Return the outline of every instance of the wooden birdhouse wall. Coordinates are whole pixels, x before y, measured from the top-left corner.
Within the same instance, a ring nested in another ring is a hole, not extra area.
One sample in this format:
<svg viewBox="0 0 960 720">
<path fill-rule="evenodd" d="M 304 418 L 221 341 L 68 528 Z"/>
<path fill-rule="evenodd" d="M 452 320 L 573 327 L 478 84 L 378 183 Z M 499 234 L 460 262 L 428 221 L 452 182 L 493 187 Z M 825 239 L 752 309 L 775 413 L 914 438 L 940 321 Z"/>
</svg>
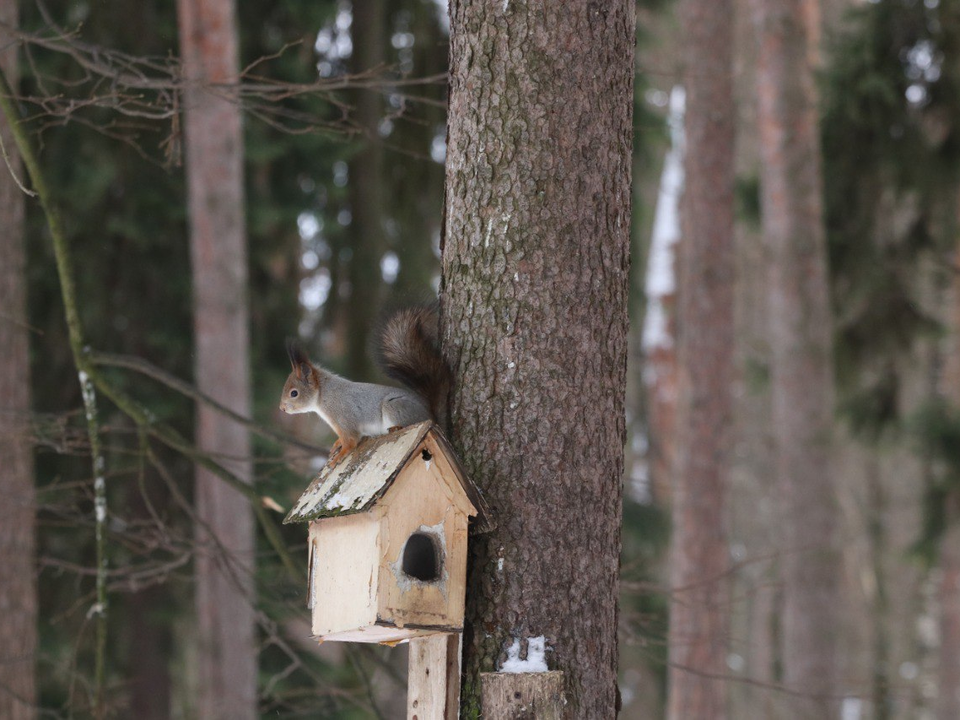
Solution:
<svg viewBox="0 0 960 720">
<path fill-rule="evenodd" d="M 372 642 L 393 642 L 443 632 L 459 631 L 463 625 L 468 527 L 471 517 L 479 515 L 482 500 L 465 479 L 445 440 L 428 423 L 387 436 L 371 439 L 350 462 L 325 470 L 305 492 L 287 520 L 310 519 L 309 602 L 314 636 L 321 640 Z"/>
<path fill-rule="evenodd" d="M 310 564 L 309 593 L 312 612 L 312 633 L 319 637 L 373 625 L 377 618 L 377 584 L 379 573 L 379 517 L 377 513 L 361 513 L 311 523 L 309 536 L 311 560 Z"/>
<path fill-rule="evenodd" d="M 427 452 L 426 457 L 421 450 L 411 459 L 378 505 L 382 515 L 379 591 L 379 612 L 381 619 L 399 625 L 461 628 L 463 623 L 466 554 L 469 514 L 475 512 L 459 486 L 455 476 L 447 474 L 444 462 L 437 462 L 439 452 L 427 442 L 424 448 Z M 435 546 L 437 561 L 435 580 L 420 580 L 404 570 L 408 546 L 414 534 L 420 535 L 420 546 L 425 538 Z"/>
</svg>

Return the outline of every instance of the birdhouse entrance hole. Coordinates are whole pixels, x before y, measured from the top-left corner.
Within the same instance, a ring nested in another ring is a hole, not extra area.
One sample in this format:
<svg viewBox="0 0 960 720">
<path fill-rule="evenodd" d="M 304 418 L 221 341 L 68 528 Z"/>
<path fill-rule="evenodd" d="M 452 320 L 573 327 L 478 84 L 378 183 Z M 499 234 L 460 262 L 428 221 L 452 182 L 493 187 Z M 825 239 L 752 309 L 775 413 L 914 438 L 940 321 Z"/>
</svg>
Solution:
<svg viewBox="0 0 960 720">
<path fill-rule="evenodd" d="M 402 557 L 401 570 L 407 575 L 423 582 L 432 582 L 439 579 L 442 565 L 440 548 L 436 538 L 433 534 L 422 532 L 416 532 L 410 536 L 405 545 Z"/>
</svg>

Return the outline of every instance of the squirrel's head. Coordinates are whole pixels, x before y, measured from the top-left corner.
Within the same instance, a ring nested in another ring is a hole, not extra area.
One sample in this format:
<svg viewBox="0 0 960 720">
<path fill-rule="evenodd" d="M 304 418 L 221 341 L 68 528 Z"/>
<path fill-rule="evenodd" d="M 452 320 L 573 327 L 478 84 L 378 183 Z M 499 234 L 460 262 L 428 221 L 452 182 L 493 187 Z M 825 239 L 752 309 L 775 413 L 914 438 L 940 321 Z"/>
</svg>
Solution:
<svg viewBox="0 0 960 720">
<path fill-rule="evenodd" d="M 282 411 L 291 414 L 310 412 L 315 410 L 320 390 L 320 379 L 318 371 L 310 362 L 307 356 L 297 342 L 293 340 L 288 340 L 287 345 L 288 355 L 291 362 L 292 369 L 285 383 L 281 396 L 279 406 Z"/>
</svg>

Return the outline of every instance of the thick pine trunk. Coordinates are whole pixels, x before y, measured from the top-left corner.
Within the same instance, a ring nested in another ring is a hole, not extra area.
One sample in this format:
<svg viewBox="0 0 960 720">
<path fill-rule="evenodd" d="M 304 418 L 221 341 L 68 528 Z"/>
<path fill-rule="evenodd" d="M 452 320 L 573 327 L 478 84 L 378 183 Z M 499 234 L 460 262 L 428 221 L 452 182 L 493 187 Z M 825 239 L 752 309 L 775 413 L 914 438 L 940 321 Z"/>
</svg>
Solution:
<svg viewBox="0 0 960 720">
<path fill-rule="evenodd" d="M 808 5 L 815 0 L 753 0 L 759 41 L 758 76 L 758 122 L 760 134 L 763 225 L 768 261 L 768 297 L 772 367 L 772 396 L 778 493 L 780 497 L 782 540 L 780 559 L 784 594 L 783 637 L 783 668 L 785 685 L 804 695 L 793 703 L 792 714 L 798 718 L 821 718 L 831 716 L 837 669 L 838 602 L 840 559 L 837 544 L 839 514 L 831 469 L 831 444 L 834 389 L 831 352 L 831 319 L 828 291 L 822 201 L 819 133 L 809 24 L 817 14 Z"/>
<path fill-rule="evenodd" d="M 685 34 L 686 140 L 678 317 L 679 339 L 678 448 L 674 478 L 670 629 L 670 686 L 668 716 L 677 720 L 689 718 L 723 719 L 726 715 L 727 685 L 725 675 L 729 622 L 728 563 L 724 510 L 730 440 L 733 371 L 734 179 L 734 112 L 732 77 L 733 6 L 729 0 L 684 0 L 681 10 Z"/>
<path fill-rule="evenodd" d="M 617 701 L 617 597 L 622 489 L 630 208 L 634 3 L 629 0 L 565 4 L 534 0 L 525 3 L 455 0 L 451 4 L 451 71 L 442 290 L 442 340 L 458 381 L 452 397 L 452 436 L 466 467 L 493 507 L 497 529 L 472 541 L 465 648 L 464 717 L 478 715 L 479 672 L 498 669 L 511 642 L 544 636 L 548 667 L 565 672 L 570 715 L 583 718 L 613 718 Z"/>
<path fill-rule="evenodd" d="M 31 400 L 28 343 L 28 324 L 23 226 L 24 216 L 24 195 L 17 186 L 6 164 L 0 161 L 0 456 L 3 466 L 0 476 L 0 492 L 5 510 L 0 527 L 0 719 L 21 720 L 36 717 L 35 666 L 37 643 L 37 599 L 35 561 L 35 515 L 33 458 L 29 417 Z M 12 87 L 17 88 L 17 44 L 3 31 L 3 27 L 17 27 L 18 17 L 16 0 L 0 0 L 0 65 Z M 0 133 L 12 166 L 21 179 L 23 174 L 10 129 L 0 114 Z"/>
<path fill-rule="evenodd" d="M 199 389 L 244 416 L 250 415 L 248 343 L 247 272 L 243 202 L 243 142 L 240 110 L 228 85 L 237 80 L 238 46 L 234 5 L 231 0 L 179 0 L 178 11 L 184 72 L 188 85 L 183 95 L 195 321 L 196 379 Z M 253 568 L 255 538 L 252 513 L 245 498 L 199 466 L 196 470 L 196 489 L 198 554 L 195 567 L 198 634 L 197 717 L 239 719 L 256 717 L 257 681 Z M 197 444 L 240 477 L 251 479 L 250 444 L 247 430 L 200 404 L 197 411 Z"/>
</svg>

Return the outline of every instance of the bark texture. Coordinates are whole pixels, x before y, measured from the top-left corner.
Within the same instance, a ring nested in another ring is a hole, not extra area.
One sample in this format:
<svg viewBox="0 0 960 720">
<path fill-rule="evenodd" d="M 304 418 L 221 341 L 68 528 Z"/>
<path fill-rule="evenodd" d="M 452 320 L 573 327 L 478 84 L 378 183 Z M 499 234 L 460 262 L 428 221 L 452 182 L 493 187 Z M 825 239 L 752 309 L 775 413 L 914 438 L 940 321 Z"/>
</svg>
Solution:
<svg viewBox="0 0 960 720">
<path fill-rule="evenodd" d="M 492 506 L 497 529 L 473 540 L 468 584 L 463 717 L 478 716 L 479 672 L 499 669 L 507 647 L 518 638 L 523 658 L 527 639 L 544 635 L 548 667 L 566 672 L 569 715 L 584 718 L 614 717 L 617 700 L 617 600 L 623 460 L 630 208 L 634 3 L 627 0 L 563 4 L 534 0 L 525 3 L 454 0 L 451 4 L 451 68 L 442 287 L 442 343 L 458 380 L 452 399 L 452 437 L 467 469 Z"/>
<path fill-rule="evenodd" d="M 195 319 L 196 381 L 199 389 L 243 416 L 250 415 L 246 244 L 244 224 L 241 114 L 228 84 L 236 81 L 238 62 L 235 4 L 230 0 L 178 0 L 178 12 L 182 58 L 188 87 L 183 96 Z M 197 716 L 205 718 L 254 719 L 257 708 L 257 651 L 255 639 L 253 564 L 255 540 L 252 511 L 247 500 L 208 471 L 196 467 L 196 490 L 198 553 L 195 569 L 198 634 Z M 204 406 L 198 405 L 196 436 L 199 449 L 212 454 L 240 478 L 252 478 L 248 431 Z"/>
<path fill-rule="evenodd" d="M 757 69 L 763 228 L 766 250 L 772 372 L 772 407 L 776 449 L 777 490 L 780 498 L 782 539 L 781 568 L 784 597 L 783 632 L 783 671 L 785 685 L 802 694 L 791 710 L 795 718 L 822 718 L 832 715 L 837 664 L 836 655 L 840 561 L 837 543 L 839 515 L 831 466 L 831 444 L 834 389 L 831 349 L 831 318 L 828 293 L 819 134 L 809 20 L 818 15 L 810 0 L 754 0 L 754 16 L 760 44 Z"/>
<path fill-rule="evenodd" d="M 682 203 L 682 239 L 680 246 L 678 382 L 678 447 L 674 477 L 669 648 L 670 674 L 668 717 L 678 720 L 689 718 L 725 718 L 727 701 L 726 662 L 729 620 L 725 503 L 731 435 L 734 332 L 734 110 L 732 76 L 733 9 L 731 0 L 684 0 L 681 7 L 686 55 L 685 188 Z"/>
<path fill-rule="evenodd" d="M 24 195 L 14 180 L 7 165 L 0 159 L 0 456 L 3 466 L 0 476 L 0 492 L 5 510 L 0 529 L 0 700 L 0 717 L 15 720 L 36 717 L 35 658 L 37 646 L 37 597 L 35 563 L 35 527 L 34 472 L 29 415 L 31 406 L 24 241 Z M 17 88 L 17 54 L 19 46 L 2 28 L 18 26 L 16 0 L 0 0 L 0 66 L 12 86 Z M 19 178 L 24 178 L 14 141 L 4 115 L 0 114 L 0 134 L 12 168 Z"/>
</svg>

